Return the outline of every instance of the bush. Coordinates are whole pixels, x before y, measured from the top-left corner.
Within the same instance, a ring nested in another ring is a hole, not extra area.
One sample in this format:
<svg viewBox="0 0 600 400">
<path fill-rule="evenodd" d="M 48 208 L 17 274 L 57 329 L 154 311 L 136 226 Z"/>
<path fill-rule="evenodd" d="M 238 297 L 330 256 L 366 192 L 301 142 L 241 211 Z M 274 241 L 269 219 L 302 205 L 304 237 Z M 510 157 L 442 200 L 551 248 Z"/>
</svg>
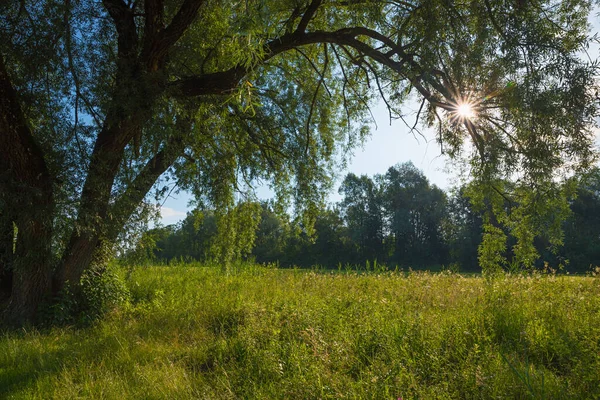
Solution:
<svg viewBox="0 0 600 400">
<path fill-rule="evenodd" d="M 130 292 L 115 266 L 101 266 L 83 273 L 79 286 L 68 285 L 60 292 L 55 300 L 42 315 L 43 322 L 50 325 L 81 324 L 86 324 L 98 319 L 119 306 L 126 304 L 130 301 Z"/>
</svg>

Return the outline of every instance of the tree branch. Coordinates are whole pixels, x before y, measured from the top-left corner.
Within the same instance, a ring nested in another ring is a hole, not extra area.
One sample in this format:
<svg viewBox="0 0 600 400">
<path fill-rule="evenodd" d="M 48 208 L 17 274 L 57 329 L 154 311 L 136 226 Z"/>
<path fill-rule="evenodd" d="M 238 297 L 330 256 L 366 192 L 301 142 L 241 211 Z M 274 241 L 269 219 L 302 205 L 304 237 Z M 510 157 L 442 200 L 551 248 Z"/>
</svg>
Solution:
<svg viewBox="0 0 600 400">
<path fill-rule="evenodd" d="M 143 43 L 144 48 L 143 49 L 142 56 L 144 59 L 151 53 L 152 47 L 158 35 L 164 28 L 164 0 L 145 0 L 144 5 L 145 19 L 145 23 Z"/>
<path fill-rule="evenodd" d="M 112 217 L 112 223 L 107 235 L 107 239 L 109 243 L 113 243 L 122 229 L 124 225 L 161 175 L 176 161 L 178 157 L 182 156 L 185 145 L 183 138 L 186 132 L 190 130 L 193 122 L 192 118 L 188 117 L 182 117 L 176 122 L 177 130 L 176 134 L 169 138 L 167 142 L 162 149 L 155 154 L 145 165 L 132 182 L 128 186 L 126 191 L 115 201 L 114 205 L 110 208 L 109 213 Z"/>
<path fill-rule="evenodd" d="M 153 33 L 152 37 L 149 37 L 142 56 L 142 58 L 146 65 L 149 71 L 155 71 L 161 67 L 165 57 L 169 50 L 182 36 L 196 18 L 200 7 L 204 4 L 204 0 L 185 0 L 181 7 L 169 25 L 165 28 Z M 151 0 L 152 3 L 159 2 L 162 4 L 162 0 Z"/>
<path fill-rule="evenodd" d="M 145 18 L 144 43 L 148 42 L 154 39 L 154 38 L 164 27 L 164 0 L 145 0 L 144 4 L 145 12 Z"/>
<path fill-rule="evenodd" d="M 120 59 L 132 59 L 136 56 L 138 36 L 134 19 L 133 10 L 128 7 L 122 0 L 103 0 L 104 6 L 114 22 L 118 37 L 118 54 Z"/>
<path fill-rule="evenodd" d="M 314 15 L 321 4 L 323 0 L 313 0 L 309 5 L 300 22 L 295 32 L 297 34 L 302 34 L 305 32 L 308 25 L 310 21 L 314 16 Z"/>
<path fill-rule="evenodd" d="M 433 105 L 448 110 L 453 110 L 452 104 L 442 102 L 429 91 L 423 84 L 424 81 L 450 102 L 455 102 L 453 94 L 428 71 L 424 71 L 422 67 L 403 51 L 401 47 L 385 36 L 373 30 L 362 27 L 350 27 L 331 32 L 323 31 L 317 31 L 300 34 L 287 34 L 266 44 L 264 58 L 260 61 L 263 63 L 281 53 L 301 46 L 319 43 L 329 43 L 351 47 L 377 62 L 388 67 L 408 79 L 416 90 Z M 196 96 L 216 94 L 225 94 L 235 89 L 244 75 L 250 72 L 256 65 L 247 67 L 239 65 L 228 70 L 210 74 L 188 77 L 169 83 L 174 95 L 179 96 Z M 358 39 L 357 36 L 365 36 L 379 41 L 395 49 L 394 54 L 398 55 L 400 61 L 393 60 L 391 55 L 383 53 Z"/>
</svg>

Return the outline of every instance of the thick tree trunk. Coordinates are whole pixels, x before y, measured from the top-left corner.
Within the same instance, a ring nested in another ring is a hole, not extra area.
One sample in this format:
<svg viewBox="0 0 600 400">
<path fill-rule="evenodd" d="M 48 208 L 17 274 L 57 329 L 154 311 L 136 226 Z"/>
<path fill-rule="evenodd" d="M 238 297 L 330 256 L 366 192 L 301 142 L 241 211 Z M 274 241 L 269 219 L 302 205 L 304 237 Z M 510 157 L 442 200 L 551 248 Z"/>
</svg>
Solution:
<svg viewBox="0 0 600 400">
<path fill-rule="evenodd" d="M 165 77 L 160 71 L 164 66 L 169 49 L 175 44 L 194 20 L 204 1 L 186 0 L 167 27 L 163 27 L 163 3 L 149 0 L 145 5 L 147 24 L 141 44 L 132 7 L 120 0 L 103 0 L 104 6 L 113 20 L 117 32 L 118 52 L 118 67 L 112 105 L 105 120 L 104 126 L 96 141 L 83 190 L 75 228 L 66 249 L 56 277 L 56 287 L 59 291 L 67 282 L 78 284 L 83 272 L 96 260 L 101 249 L 115 237 L 115 231 L 111 226 L 122 226 L 123 215 L 116 216 L 119 221 L 116 225 L 107 219 L 111 217 L 109 212 L 112 188 L 127 144 L 133 139 L 139 139 L 143 125 L 149 120 L 154 103 L 166 86 L 164 81 Z M 137 206 L 145 194 L 137 201 L 129 202 Z M 131 212 L 119 212 L 128 218 Z M 138 56 L 139 44 L 142 45 L 142 53 Z M 139 193 L 135 193 L 137 199 Z"/>
<path fill-rule="evenodd" d="M 118 73 L 113 103 L 95 143 L 85 183 L 83 189 L 76 223 L 56 275 L 55 290 L 61 290 L 67 282 L 77 285 L 84 271 L 96 261 L 97 250 L 106 240 L 112 217 L 109 212 L 113 186 L 123 158 L 126 146 L 141 134 L 142 128 L 151 116 L 154 102 L 159 93 L 148 89 L 143 82 L 144 78 L 138 68 L 131 66 Z"/>
<path fill-rule="evenodd" d="M 39 305 L 47 295 L 51 294 L 51 252 L 53 204 L 53 194 L 52 179 L 44 159 L 43 153 L 33 136 L 21 109 L 16 92 L 12 85 L 4 64 L 4 60 L 0 54 L 0 148 L 2 152 L 0 156 L 0 201 L 4 230 L 8 231 L 12 224 L 17 227 L 16 248 L 10 263 L 12 285 L 10 297 L 4 316 L 5 320 L 11 323 L 23 323 L 33 319 Z M 4 231 L 1 239 L 3 251 L 13 251 L 14 229 L 12 234 Z"/>
<path fill-rule="evenodd" d="M 13 265 L 12 284 L 12 289 L 8 311 L 8 322 L 19 324 L 33 320 L 36 314 L 39 305 L 51 295 L 52 274 L 51 257 L 51 244 L 52 220 L 35 212 L 28 212 L 17 220 L 18 233 L 16 244 L 15 261 Z M 51 204 L 46 204 L 45 199 L 40 199 L 34 203 L 46 210 L 51 209 Z"/>
<path fill-rule="evenodd" d="M 109 116 L 105 128 L 100 132 L 94 148 L 86 181 L 82 192 L 77 221 L 56 276 L 56 290 L 62 289 L 67 282 L 78 284 L 82 274 L 93 262 L 94 254 L 100 243 L 102 237 L 106 235 L 105 228 L 108 224 L 108 212 L 112 189 L 126 146 L 140 128 L 140 123 L 131 119 L 111 122 Z"/>
<path fill-rule="evenodd" d="M 14 254 L 13 247 L 14 239 L 14 228 L 13 223 L 6 213 L 0 213 L 0 304 L 5 300 L 10 297 L 12 286 L 12 266 Z"/>
</svg>

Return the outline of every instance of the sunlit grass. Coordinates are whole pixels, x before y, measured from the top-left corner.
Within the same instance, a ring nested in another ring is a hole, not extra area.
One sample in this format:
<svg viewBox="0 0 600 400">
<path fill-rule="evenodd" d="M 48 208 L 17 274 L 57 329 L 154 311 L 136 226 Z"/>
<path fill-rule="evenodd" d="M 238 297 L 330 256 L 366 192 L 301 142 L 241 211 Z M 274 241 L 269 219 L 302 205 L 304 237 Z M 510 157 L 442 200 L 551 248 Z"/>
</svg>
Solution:
<svg viewBox="0 0 600 400">
<path fill-rule="evenodd" d="M 599 398 L 600 386 L 600 279 L 562 276 L 504 277 L 493 280 L 449 274 L 411 273 L 379 273 L 361 274 L 251 268 L 225 274 L 212 267 L 138 267 L 128 278 L 133 302 L 88 328 L 57 328 L 47 331 L 25 330 L 3 334 L 0 340 L 0 399 L 53 399 L 86 398 L 123 399 L 255 398 L 259 399 L 352 398 L 396 399 L 429 398 Z"/>
</svg>

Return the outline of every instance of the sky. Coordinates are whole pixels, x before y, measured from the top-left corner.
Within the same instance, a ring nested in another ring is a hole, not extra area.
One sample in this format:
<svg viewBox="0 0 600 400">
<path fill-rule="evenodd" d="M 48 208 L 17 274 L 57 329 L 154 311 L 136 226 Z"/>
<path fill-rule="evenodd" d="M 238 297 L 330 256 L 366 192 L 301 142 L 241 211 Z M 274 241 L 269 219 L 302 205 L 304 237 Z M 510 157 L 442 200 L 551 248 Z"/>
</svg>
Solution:
<svg viewBox="0 0 600 400">
<path fill-rule="evenodd" d="M 430 129 L 420 129 L 425 138 L 416 133 L 411 133 L 409 128 L 400 120 L 390 122 L 387 110 L 382 102 L 371 108 L 374 119 L 371 129 L 371 135 L 362 146 L 357 147 L 349 158 L 348 165 L 344 171 L 335 171 L 339 177 L 334 189 L 329 196 L 329 202 L 339 202 L 341 198 L 337 191 L 343 177 L 350 172 L 360 175 L 365 174 L 371 176 L 385 173 L 388 168 L 396 164 L 410 161 L 423 172 L 430 182 L 443 189 L 449 189 L 457 175 L 446 168 L 448 158 L 441 154 L 439 145 L 435 141 L 434 132 Z M 185 218 L 187 211 L 191 210 L 188 204 L 192 197 L 186 192 L 181 192 L 177 194 L 172 194 L 164 203 L 161 210 L 162 224 L 167 225 L 176 223 Z M 404 109 L 407 122 L 412 125 L 415 121 L 418 105 L 408 103 Z M 266 187 L 257 188 L 257 194 L 260 199 L 265 199 L 271 197 L 271 191 Z"/>
</svg>

